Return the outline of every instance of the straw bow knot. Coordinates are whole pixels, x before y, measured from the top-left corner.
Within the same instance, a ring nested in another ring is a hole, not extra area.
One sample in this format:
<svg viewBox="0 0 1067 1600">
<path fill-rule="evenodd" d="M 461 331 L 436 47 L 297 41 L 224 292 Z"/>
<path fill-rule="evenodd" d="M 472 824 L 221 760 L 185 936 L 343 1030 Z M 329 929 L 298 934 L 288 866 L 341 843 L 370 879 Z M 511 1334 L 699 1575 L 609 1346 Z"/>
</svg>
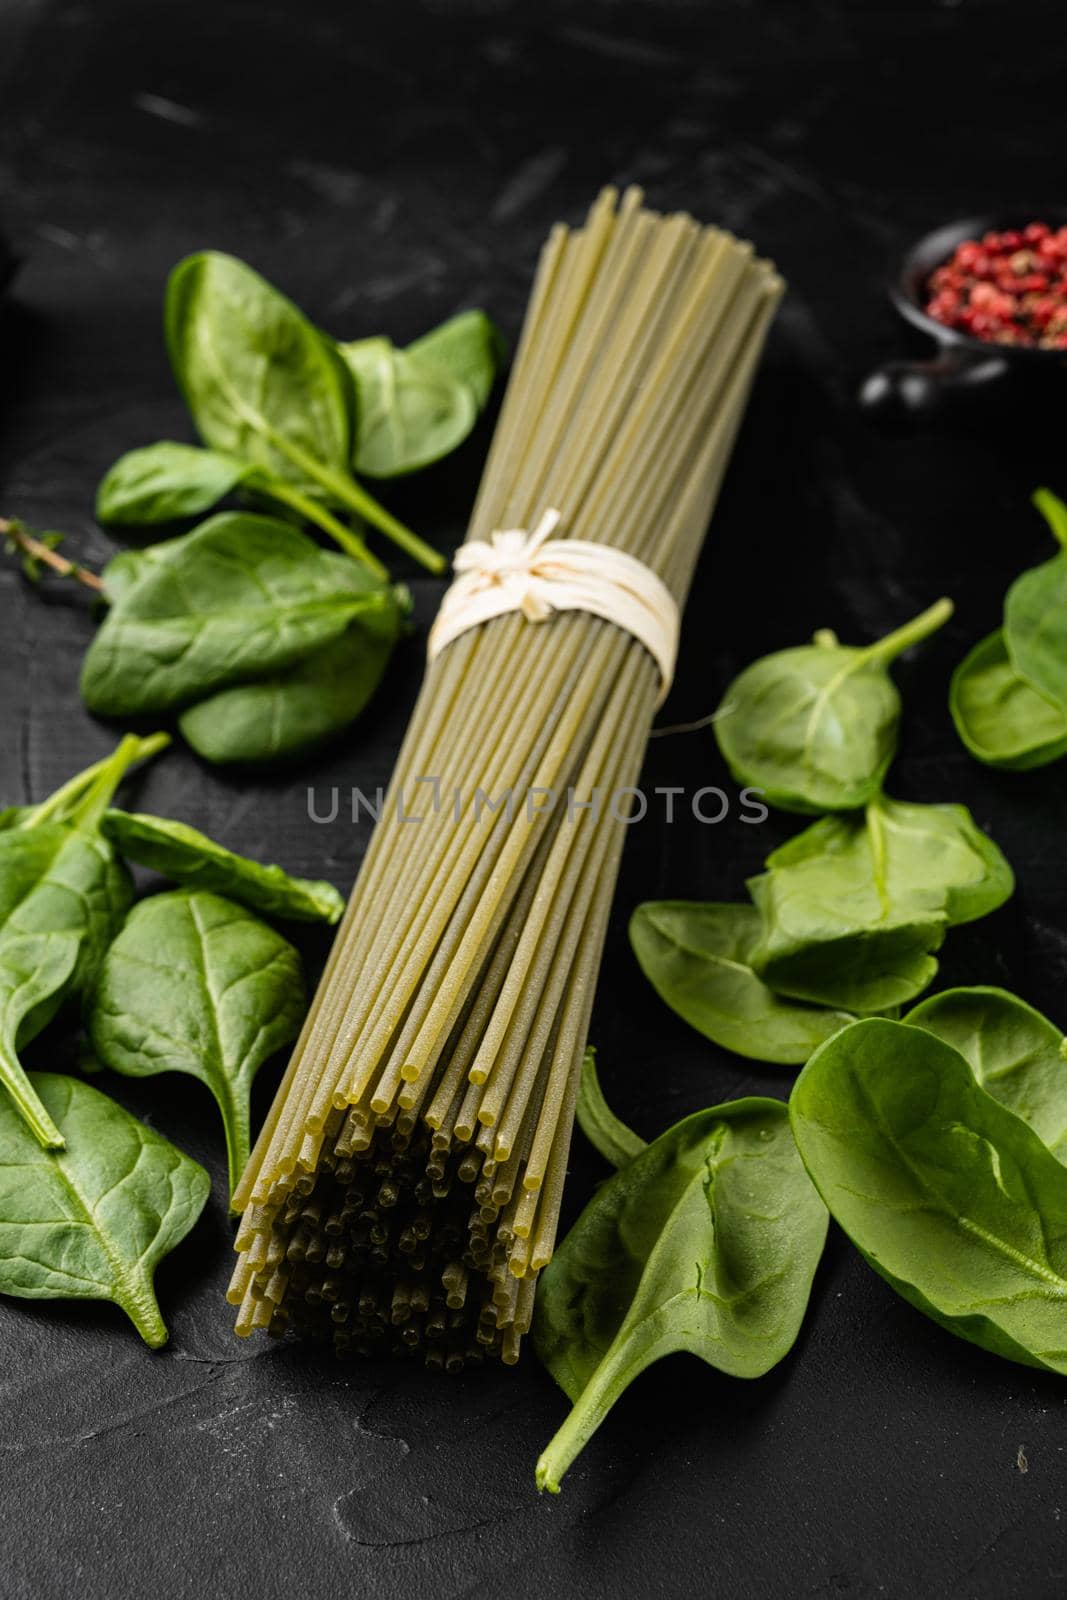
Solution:
<svg viewBox="0 0 1067 1600">
<path fill-rule="evenodd" d="M 454 570 L 464 576 L 466 591 L 471 596 L 495 587 L 505 591 L 509 609 L 520 610 L 529 621 L 545 621 L 555 610 L 541 583 L 548 573 L 540 570 L 541 550 L 560 521 L 560 513 L 551 509 L 546 511 L 532 533 L 520 528 L 493 530 L 488 541 L 468 541 L 456 552 Z"/>
<path fill-rule="evenodd" d="M 516 610 L 531 622 L 543 622 L 557 612 L 584 611 L 609 621 L 637 638 L 654 658 L 660 672 L 660 701 L 665 696 L 673 675 L 678 635 L 678 605 L 662 579 L 638 558 L 605 542 L 551 538 L 561 519 L 559 510 L 548 508 L 530 533 L 520 528 L 495 529 L 486 540 L 470 540 L 461 546 L 454 559 L 456 578 L 446 593 L 428 638 L 428 656 L 432 661 L 447 644 L 469 629 Z"/>
</svg>

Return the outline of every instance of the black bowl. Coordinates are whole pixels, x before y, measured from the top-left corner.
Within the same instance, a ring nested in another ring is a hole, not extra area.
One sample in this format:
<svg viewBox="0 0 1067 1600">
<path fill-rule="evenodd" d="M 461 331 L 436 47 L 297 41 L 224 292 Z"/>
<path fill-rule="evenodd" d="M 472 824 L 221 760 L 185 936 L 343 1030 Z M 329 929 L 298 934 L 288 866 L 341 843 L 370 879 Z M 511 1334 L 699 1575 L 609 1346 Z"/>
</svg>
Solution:
<svg viewBox="0 0 1067 1600">
<path fill-rule="evenodd" d="M 908 252 L 889 288 L 889 297 L 902 318 L 934 341 L 939 350 L 931 360 L 894 360 L 872 371 L 860 386 L 859 399 L 865 411 L 900 418 L 926 417 L 945 407 L 986 398 L 992 390 L 1014 394 L 1017 386 L 1067 372 L 1067 352 L 1022 346 L 1002 346 L 950 329 L 925 313 L 923 302 L 929 276 L 968 238 L 980 239 L 986 232 L 1025 227 L 1028 222 L 1041 219 L 1055 229 L 1067 222 L 1063 208 L 1035 207 L 1024 214 L 975 217 L 946 224 L 922 237 Z"/>
</svg>

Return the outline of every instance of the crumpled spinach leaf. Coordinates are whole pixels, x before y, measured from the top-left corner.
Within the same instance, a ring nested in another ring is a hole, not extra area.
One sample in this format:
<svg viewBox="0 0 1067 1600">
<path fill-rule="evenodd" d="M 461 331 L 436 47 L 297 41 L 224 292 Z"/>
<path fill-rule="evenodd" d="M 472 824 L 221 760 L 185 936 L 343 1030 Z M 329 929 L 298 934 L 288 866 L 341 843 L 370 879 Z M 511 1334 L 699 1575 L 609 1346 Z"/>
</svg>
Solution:
<svg viewBox="0 0 1067 1600">
<path fill-rule="evenodd" d="M 257 472 L 254 464 L 217 451 L 170 441 L 163 441 L 128 452 L 119 458 L 109 470 L 97 489 L 96 516 L 101 523 L 117 526 L 148 526 L 198 515 L 212 507 Z"/>
<path fill-rule="evenodd" d="M 609 1108 L 601 1090 L 595 1062 L 595 1050 L 589 1046 L 584 1053 L 576 1109 L 576 1119 L 586 1138 L 611 1165 L 618 1168 L 623 1166 L 647 1149 L 647 1143 L 623 1123 Z"/>
<path fill-rule="evenodd" d="M 103 818 L 102 829 L 123 857 L 158 872 L 173 882 L 215 892 L 262 914 L 288 920 L 337 922 L 343 914 L 345 899 L 330 882 L 292 877 L 276 864 L 266 865 L 228 850 L 198 830 L 179 821 L 110 808 Z"/>
<path fill-rule="evenodd" d="M 1009 590 L 1005 600 L 1004 629 L 1008 653 L 1016 672 L 1067 716 L 1067 506 L 1045 488 L 1034 493 L 1033 502 L 1045 518 L 1062 549 L 1052 559 L 1020 575 Z"/>
<path fill-rule="evenodd" d="M 211 1187 L 205 1169 L 97 1090 L 76 1079 L 37 1072 L 29 1076 L 33 1093 L 61 1132 L 65 1148 L 42 1150 L 6 1098 L 0 1098 L 0 1292 L 30 1299 L 66 1298 L 111 1300 L 122 1307 L 150 1348 L 162 1347 L 168 1336 L 152 1283 L 158 1263 L 184 1238 L 200 1215 Z"/>
<path fill-rule="evenodd" d="M 1018 673 L 1009 655 L 1003 631 L 999 628 L 978 643 L 958 666 L 951 682 L 949 705 L 960 738 L 973 755 L 990 766 L 1016 770 L 1026 770 L 1044 766 L 1067 754 L 1067 708 L 1061 709 Z"/>
<path fill-rule="evenodd" d="M 179 707 L 231 683 L 261 676 L 294 663 L 343 634 L 357 615 L 396 609 L 390 589 L 356 561 L 320 548 L 296 528 L 276 520 L 244 513 L 222 513 L 186 534 L 131 557 L 130 551 L 110 564 L 103 575 L 114 601 L 82 664 L 81 689 L 88 709 L 106 716 L 124 716 Z"/>
<path fill-rule="evenodd" d="M 952 804 L 928 805 L 899 802 L 882 795 L 859 813 L 824 818 L 773 852 L 766 862 L 767 871 L 748 885 L 762 920 L 761 939 L 751 958 L 757 973 L 776 991 L 810 1002 L 863 1013 L 880 1011 L 914 998 L 932 981 L 937 969 L 936 956 L 948 926 L 977 919 L 997 908 L 1010 896 L 1015 882 L 1009 865 L 992 840 L 977 827 L 966 807 Z"/>
<path fill-rule="evenodd" d="M 979 986 L 950 989 L 921 1002 L 903 1020 L 934 1034 L 962 1054 L 981 1086 L 1003 1105 L 1027 1122 L 1056 1157 L 1067 1165 L 1067 1043 L 1061 1030 L 1020 998 L 1000 988 Z"/>
<path fill-rule="evenodd" d="M 255 764 L 288 758 L 312 748 L 348 726 L 361 713 L 377 689 L 402 629 L 404 607 L 395 590 L 383 591 L 380 605 L 365 612 L 338 638 L 285 670 L 255 681 L 218 690 L 184 712 L 178 722 L 186 742 L 204 759 L 214 763 Z"/>
<path fill-rule="evenodd" d="M 815 1048 L 853 1018 L 849 1012 L 817 1007 L 781 998 L 764 983 L 752 966 L 752 956 L 760 941 L 760 915 L 751 905 L 668 901 L 645 903 L 637 908 L 630 921 L 630 941 L 644 974 L 669 1007 L 711 1041 L 750 1059 L 789 1065 L 805 1063 Z"/>
<path fill-rule="evenodd" d="M 89 1036 L 98 1061 L 124 1075 L 142 1077 L 166 1071 L 184 1072 L 204 1082 L 218 1103 L 226 1133 L 231 1194 L 249 1155 L 251 1083 L 261 1064 L 298 1034 L 307 1004 L 299 955 L 288 942 L 249 911 L 207 891 L 186 889 L 151 897 L 135 906 L 107 953 L 90 1003 Z"/>
<path fill-rule="evenodd" d="M 820 1047 L 798 1079 L 789 1102 L 793 1129 L 803 1161 L 830 1212 L 870 1264 L 903 1297 L 949 1331 L 1005 1358 L 1067 1375 L 1067 1171 L 1029 1126 L 982 1089 L 961 1053 L 923 1029 L 880 1019 L 863 1019 Z"/>
<path fill-rule="evenodd" d="M 878 642 L 865 647 L 843 646 L 829 630 L 817 634 L 812 645 L 780 651 L 754 662 L 728 686 L 713 723 L 716 740 L 736 782 L 760 788 L 769 803 L 794 812 L 847 811 L 864 805 L 877 794 L 896 750 L 900 697 L 887 672 L 898 655 L 939 628 L 952 613 L 951 601 L 943 600 Z"/>
<path fill-rule="evenodd" d="M 557 1492 L 561 1478 L 629 1383 L 652 1362 L 674 1351 L 688 1350 L 729 1375 L 752 1378 L 767 1372 L 785 1356 L 797 1337 L 826 1235 L 828 1217 L 804 1171 L 792 1139 L 785 1105 L 771 1099 L 747 1098 L 696 1113 L 664 1133 L 598 1189 L 540 1278 L 533 1334 L 538 1355 L 574 1405 L 572 1411 L 537 1463 L 537 1486 Z"/>
</svg>

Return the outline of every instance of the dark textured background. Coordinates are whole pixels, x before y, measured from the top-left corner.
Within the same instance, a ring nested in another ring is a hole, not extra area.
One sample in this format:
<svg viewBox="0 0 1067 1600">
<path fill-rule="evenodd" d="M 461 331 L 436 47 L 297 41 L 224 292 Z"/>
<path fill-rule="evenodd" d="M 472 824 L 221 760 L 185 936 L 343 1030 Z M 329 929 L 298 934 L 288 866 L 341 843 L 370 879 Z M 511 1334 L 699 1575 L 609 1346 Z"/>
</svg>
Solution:
<svg viewBox="0 0 1067 1600">
<path fill-rule="evenodd" d="M 95 481 L 122 448 L 187 431 L 160 342 L 160 297 L 166 269 L 187 250 L 211 244 L 245 256 L 339 335 L 413 335 L 464 304 L 482 304 L 515 335 L 542 234 L 557 215 L 575 219 L 603 180 L 639 180 L 653 201 L 742 229 L 778 260 L 791 284 L 702 565 L 667 723 L 700 717 L 750 658 L 832 624 L 849 640 L 873 638 L 947 592 L 959 604 L 955 621 L 900 672 L 907 712 L 893 792 L 922 800 L 966 800 L 1014 861 L 1020 889 L 1007 909 L 948 940 L 944 980 L 1002 982 L 1067 1021 L 1064 771 L 1002 776 L 974 765 L 956 742 L 944 703 L 950 667 L 995 618 L 1008 579 L 1050 549 L 1025 496 L 1039 480 L 1067 491 L 1062 396 L 1034 396 L 908 438 L 873 432 L 854 409 L 856 379 L 901 343 L 883 296 L 888 265 L 913 235 L 951 215 L 1063 194 L 1062 48 L 1048 4 L 643 0 L 333 0 L 4 0 L 0 12 L 0 226 L 16 238 L 24 262 L 0 332 L 0 508 L 70 532 L 72 550 L 98 564 L 114 548 L 90 516 Z M 894 1297 L 833 1231 L 799 1347 L 771 1377 L 746 1386 L 679 1356 L 641 1377 L 572 1471 L 558 1500 L 534 1494 L 534 1457 L 565 1414 L 562 1398 L 536 1364 L 450 1383 L 401 1366 L 334 1365 L 300 1349 L 234 1342 L 222 1291 L 230 1268 L 220 1133 L 205 1091 L 176 1079 L 106 1086 L 212 1169 L 216 1191 L 202 1222 L 158 1274 L 171 1345 L 151 1355 L 112 1307 L 0 1304 L 0 1591 L 6 1596 L 266 1595 L 469 1596 L 1058 1596 L 1067 1573 L 1063 1384 L 958 1343 Z M 791 823 L 778 817 L 763 827 L 635 826 L 628 848 L 592 1032 L 613 1102 L 646 1135 L 696 1107 L 754 1089 L 787 1094 L 790 1079 L 716 1052 L 661 1007 L 637 976 L 624 933 L 632 905 L 653 896 L 732 897 Z M 418 684 L 420 644 L 411 642 L 374 708 L 343 743 L 290 775 L 251 783 L 204 769 L 178 748 L 139 784 L 139 803 L 198 823 L 233 846 L 349 886 L 367 833 L 308 821 L 307 784 L 371 787 L 387 777 Z M 37 799 L 113 742 L 79 707 L 75 679 L 93 623 L 79 593 L 28 589 L 9 563 L 0 573 L 0 800 Z M 454 460 L 391 496 L 422 533 L 446 545 L 461 535 L 489 425 Z M 654 742 L 645 781 L 696 786 L 725 778 L 707 732 Z M 572 1215 L 604 1169 L 577 1139 L 568 1197 Z M 62 1029 L 35 1050 L 38 1063 L 66 1059 Z M 421 617 L 431 612 L 440 586 L 416 579 Z"/>
</svg>

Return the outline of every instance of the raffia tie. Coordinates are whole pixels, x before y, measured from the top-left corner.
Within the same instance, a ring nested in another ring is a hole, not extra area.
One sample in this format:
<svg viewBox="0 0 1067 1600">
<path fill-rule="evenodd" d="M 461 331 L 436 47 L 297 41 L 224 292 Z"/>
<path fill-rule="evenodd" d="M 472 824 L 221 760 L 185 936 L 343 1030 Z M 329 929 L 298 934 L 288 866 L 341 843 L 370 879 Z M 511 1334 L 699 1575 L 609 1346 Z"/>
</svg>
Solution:
<svg viewBox="0 0 1067 1600">
<path fill-rule="evenodd" d="M 431 662 L 448 643 L 470 628 L 506 613 L 519 610 L 531 623 L 542 623 L 559 611 L 583 610 L 612 622 L 638 639 L 655 659 L 661 678 L 660 705 L 671 686 L 677 653 L 679 618 L 677 603 L 659 576 L 637 558 L 603 543 L 550 539 L 561 519 L 561 512 L 548 508 L 532 532 L 519 528 L 493 531 L 488 541 L 470 541 L 459 547 L 454 560 L 455 579 L 446 592 L 428 638 L 428 655 Z"/>
</svg>

